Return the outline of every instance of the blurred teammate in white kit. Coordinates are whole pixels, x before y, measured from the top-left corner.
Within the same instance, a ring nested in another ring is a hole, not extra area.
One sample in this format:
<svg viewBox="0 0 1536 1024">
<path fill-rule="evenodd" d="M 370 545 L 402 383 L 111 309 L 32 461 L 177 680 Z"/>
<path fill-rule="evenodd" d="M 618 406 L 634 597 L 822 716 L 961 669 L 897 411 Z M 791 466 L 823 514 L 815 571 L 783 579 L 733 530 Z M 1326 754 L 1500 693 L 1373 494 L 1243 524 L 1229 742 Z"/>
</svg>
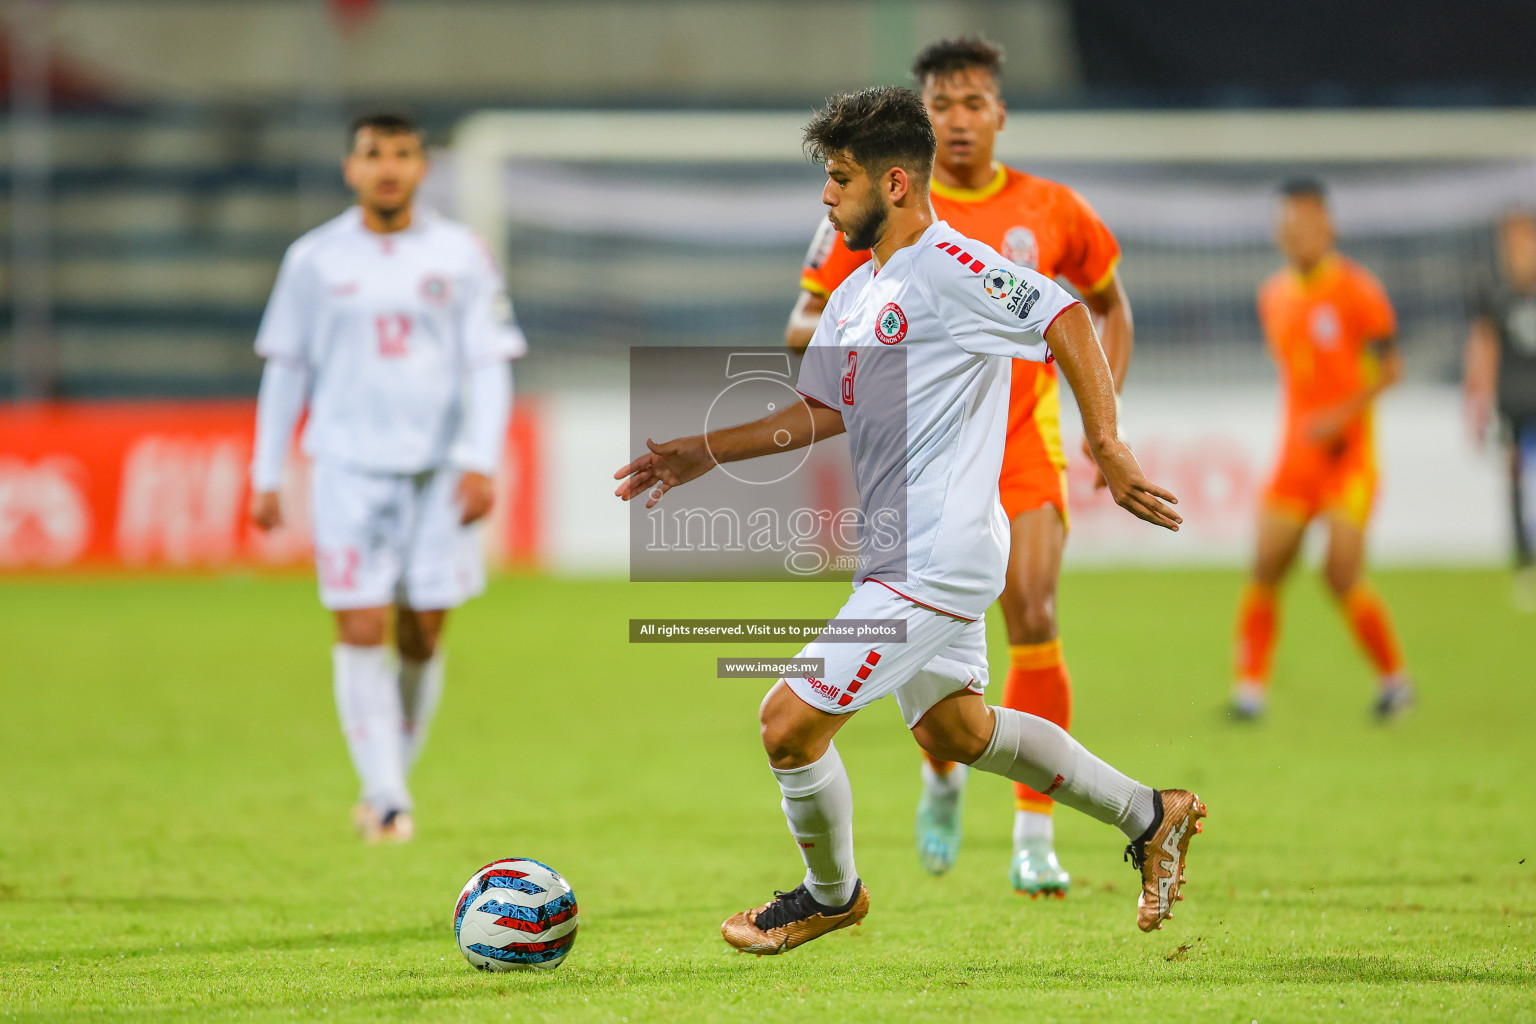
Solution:
<svg viewBox="0 0 1536 1024">
<path fill-rule="evenodd" d="M 279 486 L 293 430 L 306 405 L 309 413 L 302 446 L 312 462 L 313 531 L 322 604 L 335 614 L 334 686 L 341 723 L 363 792 L 353 820 L 369 840 L 407 841 L 415 832 L 406 774 L 418 757 L 444 684 L 438 643 L 448 610 L 484 590 L 484 567 L 473 525 L 490 511 L 513 398 L 509 362 L 526 351 L 496 261 L 483 241 L 464 226 L 413 205 L 415 192 L 428 170 L 422 135 L 409 118 L 377 113 L 356 120 L 343 171 L 358 204 L 295 241 L 285 256 L 255 344 L 266 361 L 258 402 L 250 516 L 265 531 L 282 524 Z M 390 607 L 395 608 L 395 658 L 386 647 Z"/>
</svg>

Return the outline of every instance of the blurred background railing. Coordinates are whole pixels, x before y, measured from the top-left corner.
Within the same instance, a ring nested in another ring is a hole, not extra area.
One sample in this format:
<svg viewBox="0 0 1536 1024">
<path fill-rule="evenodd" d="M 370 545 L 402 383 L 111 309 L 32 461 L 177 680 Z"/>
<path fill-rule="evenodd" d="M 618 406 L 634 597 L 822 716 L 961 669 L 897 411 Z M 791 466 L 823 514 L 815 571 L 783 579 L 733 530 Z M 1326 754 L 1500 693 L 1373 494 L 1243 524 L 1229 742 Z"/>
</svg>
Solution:
<svg viewBox="0 0 1536 1024">
<path fill-rule="evenodd" d="M 1017 116 L 1007 137 L 1017 163 L 1079 186 L 1122 237 L 1147 378 L 1254 380 L 1267 374 L 1252 311 L 1252 286 L 1275 262 L 1267 243 L 1267 189 L 1288 170 L 1323 171 L 1340 185 L 1340 217 L 1352 252 L 1378 272 L 1400 305 L 1414 379 L 1446 379 L 1453 370 L 1468 282 L 1486 271 L 1489 223 L 1501 207 L 1532 198 L 1532 152 L 1516 159 L 1508 126 L 1492 122 L 1485 144 L 1442 159 L 1376 161 L 1368 122 L 1344 143 L 1365 141 L 1364 160 L 1324 151 L 1311 161 L 1121 163 L 1033 155 L 1029 110 L 1519 106 L 1536 100 L 1536 80 L 1514 41 L 1536 28 L 1536 15 L 1502 7 L 1473 19 L 1448 17 L 1445 3 L 1401 3 L 1387 25 L 1365 5 L 1288 4 L 1285 16 L 1233 10 L 1213 15 L 1191 0 L 1162 7 L 1157 17 L 1102 0 L 826 0 L 822 2 L 553 0 L 15 0 L 6 7 L 8 117 L 0 137 L 7 261 L 0 293 L 0 394 L 41 397 L 249 394 L 259 368 L 248 346 L 284 245 L 346 204 L 337 167 L 346 117 L 369 105 L 406 104 L 445 147 L 464 118 L 481 109 L 804 109 L 831 91 L 904 78 L 909 56 L 930 37 L 982 31 L 1008 47 L 1006 90 Z M 621 152 L 592 164 L 525 164 L 508 180 L 507 268 L 522 315 L 538 342 L 528 372 L 567 353 L 597 354 L 630 344 L 706 341 L 773 343 L 794 293 L 794 267 L 817 216 L 817 172 L 789 157 L 769 165 L 625 166 Z M 538 206 L 603 213 L 555 223 L 518 214 Z M 647 201 L 666 204 L 678 226 L 641 227 Z M 583 273 L 604 278 L 601 296 L 572 283 Z M 1196 219 L 1181 225 L 1160 210 L 1193 209 Z M 716 216 L 723 202 L 737 211 L 730 228 Z M 434 193 L 452 208 L 451 182 Z M 1475 44 L 1478 60 L 1457 62 Z"/>
<path fill-rule="evenodd" d="M 251 341 L 285 246 L 347 205 L 339 168 L 349 117 L 373 107 L 403 106 L 426 127 L 437 158 L 426 201 L 475 225 L 499 250 L 532 353 L 517 367 L 520 406 L 509 473 L 519 514 L 497 529 L 506 550 L 553 567 L 622 567 L 623 515 L 594 483 L 625 455 L 627 349 L 638 344 L 778 345 L 819 207 L 822 174 L 799 155 L 796 130 L 810 108 L 831 92 L 906 79 L 912 54 L 938 36 L 981 32 L 1007 48 L 1005 161 L 1078 187 L 1120 238 L 1138 335 L 1126 417 L 1204 505 L 1209 532 L 1187 531 L 1178 550 L 1228 561 L 1240 552 L 1275 421 L 1274 377 L 1254 320 L 1254 289 L 1280 263 L 1269 237 L 1274 185 L 1289 174 L 1315 173 L 1332 186 L 1344 251 L 1380 275 L 1400 314 L 1409 386 L 1384 404 L 1385 488 L 1380 544 L 1391 558 L 1491 560 L 1503 552 L 1499 466 L 1464 436 L 1454 388 L 1472 288 L 1492 274 L 1492 225 L 1507 208 L 1536 204 L 1536 7 L 1404 0 L 1383 18 L 1379 5 L 1301 0 L 1266 6 L 1175 0 L 1153 6 L 1093 0 L 13 0 L 0 6 L 0 78 L 7 114 L 0 128 L 0 393 L 0 484 L 0 566 L 145 559 L 174 565 L 302 558 L 302 535 L 261 548 L 240 523 L 249 408 L 223 405 L 204 422 L 182 415 L 205 398 L 251 399 L 261 369 Z M 1073 555 L 1138 556 L 1147 545 L 1098 530 L 1090 488 L 1076 500 Z M 136 427 L 83 403 L 162 398 Z"/>
</svg>

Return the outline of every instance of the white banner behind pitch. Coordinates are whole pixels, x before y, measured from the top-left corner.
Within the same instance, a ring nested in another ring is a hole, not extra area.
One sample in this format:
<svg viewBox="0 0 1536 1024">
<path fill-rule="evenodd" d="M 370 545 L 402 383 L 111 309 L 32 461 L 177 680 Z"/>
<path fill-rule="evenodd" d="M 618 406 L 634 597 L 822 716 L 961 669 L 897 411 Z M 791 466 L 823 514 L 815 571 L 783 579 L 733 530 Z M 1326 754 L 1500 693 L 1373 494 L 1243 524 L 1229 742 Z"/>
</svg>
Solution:
<svg viewBox="0 0 1536 1024">
<path fill-rule="evenodd" d="M 1139 389 L 1131 386 L 1124 399 L 1124 433 L 1150 478 L 1177 493 L 1186 526 L 1177 534 L 1148 528 L 1116 507 L 1105 492 L 1092 492 L 1093 475 L 1081 453 L 1081 428 L 1075 408 L 1064 399 L 1063 436 L 1069 452 L 1072 529 L 1067 556 L 1069 564 L 1247 563 L 1260 496 L 1274 463 L 1279 426 L 1279 394 L 1271 388 Z M 1505 490 L 1495 451 L 1474 446 L 1462 421 L 1459 393 L 1453 388 L 1416 386 L 1389 391 L 1378 403 L 1376 422 L 1380 481 L 1370 548 L 1377 563 L 1418 564 L 1490 563 L 1503 559 L 1506 546 Z"/>
<path fill-rule="evenodd" d="M 1125 433 L 1150 477 L 1178 494 L 1186 526 L 1177 535 L 1149 527 L 1115 507 L 1104 492 L 1092 492 L 1092 473 L 1080 450 L 1081 429 L 1069 395 L 1063 394 L 1063 436 L 1069 453 L 1072 527 L 1067 553 L 1068 565 L 1238 565 L 1248 560 L 1259 496 L 1275 456 L 1279 396 L 1272 388 L 1139 388 L 1132 385 L 1124 399 Z M 1372 531 L 1372 556 L 1378 564 L 1489 564 L 1504 560 L 1507 544 L 1505 485 L 1496 451 L 1475 447 L 1462 424 L 1459 394 L 1449 387 L 1402 387 L 1381 399 L 1376 418 L 1382 481 Z M 612 495 L 614 469 L 629 458 L 627 396 L 619 391 L 546 393 L 541 400 L 545 411 L 542 562 L 556 572 L 607 573 L 627 570 L 626 509 Z"/>
</svg>

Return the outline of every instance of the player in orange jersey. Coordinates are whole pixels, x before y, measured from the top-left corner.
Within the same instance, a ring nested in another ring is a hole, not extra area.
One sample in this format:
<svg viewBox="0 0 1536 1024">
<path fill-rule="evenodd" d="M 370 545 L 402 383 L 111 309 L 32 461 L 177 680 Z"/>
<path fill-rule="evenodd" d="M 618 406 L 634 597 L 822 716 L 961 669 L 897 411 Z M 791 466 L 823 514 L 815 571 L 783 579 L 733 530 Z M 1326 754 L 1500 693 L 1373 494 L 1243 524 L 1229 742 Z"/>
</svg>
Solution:
<svg viewBox="0 0 1536 1024">
<path fill-rule="evenodd" d="M 1117 271 L 1119 245 L 1085 200 L 1068 187 L 993 162 L 995 136 L 1004 126 L 1006 110 L 999 93 L 1000 49 L 978 37 L 938 41 L 921 52 L 912 66 L 939 141 L 931 191 L 935 212 L 959 232 L 990 245 L 1012 261 L 1068 281 L 1082 294 L 1102 341 L 1118 388 L 1123 381 L 1132 346 L 1131 310 Z M 1064 456 L 1060 442 L 1058 381 L 1053 365 L 1014 361 L 1007 443 L 1000 481 L 1001 500 L 1011 524 L 1012 541 L 1006 588 L 999 599 L 1013 656 L 1004 694 L 1005 706 L 1070 726 L 1071 690 L 1055 619 L 1056 588 L 1068 523 Z M 1051 797 L 1017 783 L 1011 881 L 1020 893 L 1065 895 L 1071 880 L 1054 853 Z M 931 760 L 923 766 L 924 787 L 917 814 L 917 845 L 922 864 L 935 875 L 950 869 L 958 853 L 965 766 Z M 871 254 L 850 251 L 831 223 L 822 224 L 802 270 L 801 293 L 785 334 L 790 348 L 804 349 L 830 293 Z"/>
<path fill-rule="evenodd" d="M 1377 487 L 1371 404 L 1377 395 L 1401 376 L 1401 361 L 1394 344 L 1395 314 L 1379 282 L 1368 271 L 1337 253 L 1326 193 L 1318 182 L 1303 179 L 1283 186 L 1277 240 L 1289 265 L 1264 282 L 1258 296 L 1259 318 L 1281 377 L 1286 400 L 1281 454 L 1263 499 L 1252 575 L 1239 605 L 1233 713 L 1251 719 L 1263 713 L 1278 622 L 1277 591 L 1301 545 L 1307 525 L 1319 515 L 1327 521 L 1329 538 L 1323 576 L 1380 677 L 1373 713 L 1383 722 L 1411 707 L 1414 695 L 1386 606 L 1363 579 L 1365 536 Z"/>
</svg>

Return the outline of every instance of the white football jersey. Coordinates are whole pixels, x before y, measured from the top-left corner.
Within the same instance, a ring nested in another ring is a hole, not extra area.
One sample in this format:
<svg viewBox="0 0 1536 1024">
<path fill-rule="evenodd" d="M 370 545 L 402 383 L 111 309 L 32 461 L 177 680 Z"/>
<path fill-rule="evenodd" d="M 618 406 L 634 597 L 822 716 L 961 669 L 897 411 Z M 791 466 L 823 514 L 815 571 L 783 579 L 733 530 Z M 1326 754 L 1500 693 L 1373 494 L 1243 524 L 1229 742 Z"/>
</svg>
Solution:
<svg viewBox="0 0 1536 1024">
<path fill-rule="evenodd" d="M 999 496 L 1013 358 L 1046 362 L 1049 353 L 1043 334 L 1058 315 L 1077 301 L 1050 279 L 1018 265 L 939 220 L 913 245 L 900 249 L 877 272 L 872 261 L 857 269 L 831 294 L 802 364 L 799 391 L 841 412 L 847 428 L 861 504 L 861 568 L 855 580 L 881 582 L 912 601 L 961 618 L 979 619 L 1003 589 L 1010 534 Z M 904 550 L 881 556 L 877 513 L 900 506 L 905 488 Z"/>
<path fill-rule="evenodd" d="M 355 207 L 299 238 L 286 253 L 257 336 L 256 351 L 265 358 L 303 363 L 311 374 L 309 417 L 302 444 L 309 456 L 382 472 L 414 473 L 445 464 L 455 457 L 466 372 L 488 362 L 513 359 L 526 351 L 526 341 L 514 320 L 499 268 L 487 246 L 469 228 L 418 207 L 408 230 L 381 235 L 364 227 L 361 209 Z"/>
</svg>

